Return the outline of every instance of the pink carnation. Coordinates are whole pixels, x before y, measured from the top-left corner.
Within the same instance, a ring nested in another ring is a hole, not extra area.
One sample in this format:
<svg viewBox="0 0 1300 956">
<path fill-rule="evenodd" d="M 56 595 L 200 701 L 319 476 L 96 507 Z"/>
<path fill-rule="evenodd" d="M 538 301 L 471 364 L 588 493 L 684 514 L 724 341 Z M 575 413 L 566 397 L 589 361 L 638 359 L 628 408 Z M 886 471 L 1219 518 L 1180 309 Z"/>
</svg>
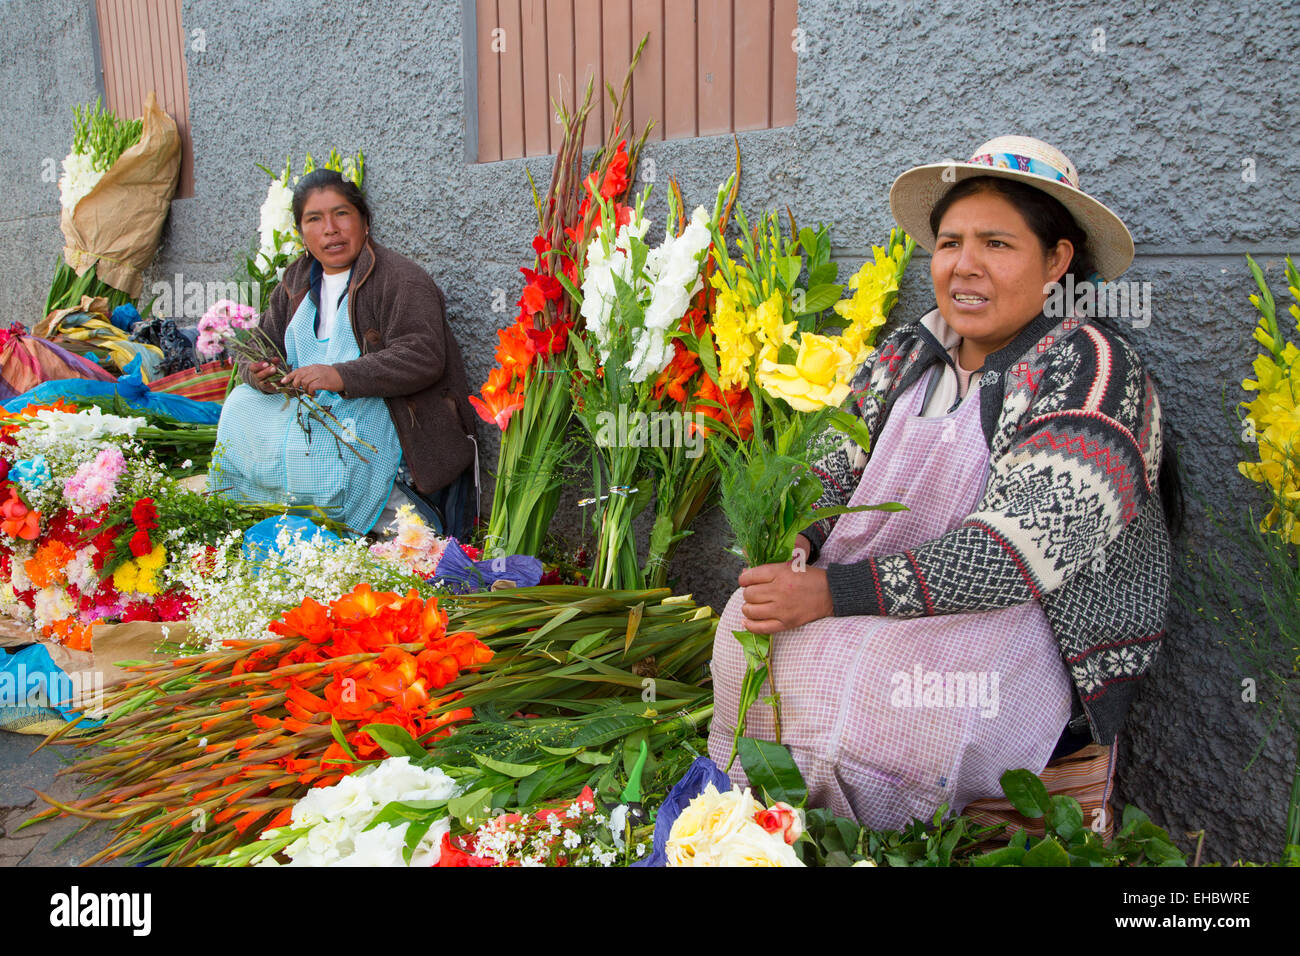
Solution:
<svg viewBox="0 0 1300 956">
<path fill-rule="evenodd" d="M 74 509 L 83 513 L 92 512 L 112 501 L 116 494 L 116 482 L 125 469 L 125 460 L 120 450 L 116 448 L 101 449 L 93 461 L 82 464 L 64 486 L 64 497 Z"/>
</svg>

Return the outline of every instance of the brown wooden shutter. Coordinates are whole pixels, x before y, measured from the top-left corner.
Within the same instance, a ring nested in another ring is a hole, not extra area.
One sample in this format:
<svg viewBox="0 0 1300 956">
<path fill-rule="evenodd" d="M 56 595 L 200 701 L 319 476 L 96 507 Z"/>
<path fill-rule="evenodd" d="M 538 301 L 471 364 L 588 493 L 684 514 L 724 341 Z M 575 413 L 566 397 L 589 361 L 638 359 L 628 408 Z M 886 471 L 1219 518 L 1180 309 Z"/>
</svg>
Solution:
<svg viewBox="0 0 1300 956">
<path fill-rule="evenodd" d="M 148 91 L 154 90 L 160 107 L 176 121 L 182 145 L 181 169 L 176 198 L 194 196 L 193 153 L 190 127 L 185 53 L 186 35 L 181 23 L 181 0 L 95 0 L 106 106 L 125 119 L 141 116 Z"/>
<path fill-rule="evenodd" d="M 601 143 L 609 117 L 605 83 L 620 84 L 636 45 L 647 32 L 650 37 L 634 75 L 630 100 L 633 129 L 640 130 L 648 119 L 656 120 L 651 140 L 673 139 L 794 125 L 795 118 L 797 0 L 476 0 L 474 22 L 477 89 L 478 160 L 484 162 L 552 153 L 559 145 L 552 100 L 561 100 L 572 110 L 575 96 L 593 76 L 600 95 L 588 121 L 585 146 Z"/>
</svg>

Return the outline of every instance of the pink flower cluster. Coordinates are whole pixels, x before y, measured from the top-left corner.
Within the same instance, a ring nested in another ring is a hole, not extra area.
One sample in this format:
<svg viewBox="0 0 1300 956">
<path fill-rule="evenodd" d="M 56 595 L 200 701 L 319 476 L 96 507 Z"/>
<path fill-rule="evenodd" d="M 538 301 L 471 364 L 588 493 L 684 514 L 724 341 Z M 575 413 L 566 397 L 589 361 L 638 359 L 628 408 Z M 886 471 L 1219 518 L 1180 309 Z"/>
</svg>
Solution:
<svg viewBox="0 0 1300 956">
<path fill-rule="evenodd" d="M 256 314 L 254 308 L 226 299 L 222 299 L 215 303 L 199 321 L 198 326 L 199 334 L 196 345 L 197 351 L 206 358 L 215 358 L 224 351 L 226 338 L 235 330 L 245 329 L 254 324 Z"/>
<path fill-rule="evenodd" d="M 92 461 L 82 464 L 64 486 L 64 498 L 74 510 L 81 513 L 90 513 L 107 504 L 117 495 L 116 483 L 118 478 L 126 468 L 123 453 L 115 447 L 101 449 Z"/>
</svg>

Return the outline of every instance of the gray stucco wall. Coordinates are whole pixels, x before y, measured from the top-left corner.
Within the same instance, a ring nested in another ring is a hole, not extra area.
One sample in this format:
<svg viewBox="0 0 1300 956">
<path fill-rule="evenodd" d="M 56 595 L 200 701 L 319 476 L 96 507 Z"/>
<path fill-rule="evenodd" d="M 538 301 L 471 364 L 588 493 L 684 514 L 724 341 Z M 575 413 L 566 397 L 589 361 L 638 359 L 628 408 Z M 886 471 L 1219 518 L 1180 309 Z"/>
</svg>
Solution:
<svg viewBox="0 0 1300 956">
<path fill-rule="evenodd" d="M 1130 4 L 1097 10 L 1093 4 L 946 0 L 928 4 L 803 0 L 797 126 L 739 136 L 745 167 L 740 199 L 750 209 L 789 207 L 801 222 L 831 221 L 844 277 L 890 229 L 886 191 L 896 174 L 919 162 L 965 157 L 983 140 L 1008 131 L 1040 137 L 1061 146 L 1080 168 L 1083 186 L 1121 213 L 1138 241 L 1138 258 L 1127 278 L 1153 283 L 1153 322 L 1131 336 L 1149 364 L 1181 443 L 1190 488 L 1225 512 L 1254 496 L 1240 477 L 1219 395 L 1235 402 L 1254 353 L 1246 253 L 1252 253 L 1280 288 L 1281 255 L 1300 251 L 1294 195 L 1300 158 L 1295 120 L 1297 25 L 1269 3 Z M 490 310 L 494 288 L 518 296 L 518 267 L 528 261 L 533 218 L 523 167 L 545 182 L 549 159 L 468 164 L 459 2 L 187 2 L 183 24 L 205 30 L 206 51 L 187 53 L 197 195 L 175 204 L 151 278 L 223 279 L 254 238 L 266 181 L 253 163 L 278 164 L 287 153 L 365 150 L 376 237 L 426 266 L 444 288 L 473 384 L 485 379 L 502 316 Z M 1206 830 L 1206 859 L 1277 858 L 1294 743 L 1278 736 L 1248 773 L 1243 770 L 1262 727 L 1259 708 L 1240 702 L 1240 677 L 1217 632 L 1174 607 L 1157 670 L 1145 685 L 1122 738 L 1118 796 L 1136 802 L 1188 847 L 1187 831 Z M 1 121 L 4 133 L 0 187 L 0 311 L 5 321 L 38 319 L 59 237 L 57 188 L 40 178 L 41 160 L 67 152 L 69 107 L 96 95 L 86 3 L 75 0 L 10 0 L 0 3 Z M 660 179 L 676 174 L 689 200 L 705 200 L 731 166 L 730 139 L 718 137 L 650 145 Z M 722 606 L 739 568 L 718 546 L 725 531 L 716 515 L 706 518 L 678 554 L 678 585 Z M 925 257 L 918 255 L 896 315 L 915 319 L 932 301 Z M 1183 547 L 1198 551 L 1210 541 L 1206 522 L 1193 514 Z M 560 523 L 573 530 L 581 481 L 574 481 Z M 495 438 L 484 429 L 486 462 L 495 461 Z"/>
</svg>

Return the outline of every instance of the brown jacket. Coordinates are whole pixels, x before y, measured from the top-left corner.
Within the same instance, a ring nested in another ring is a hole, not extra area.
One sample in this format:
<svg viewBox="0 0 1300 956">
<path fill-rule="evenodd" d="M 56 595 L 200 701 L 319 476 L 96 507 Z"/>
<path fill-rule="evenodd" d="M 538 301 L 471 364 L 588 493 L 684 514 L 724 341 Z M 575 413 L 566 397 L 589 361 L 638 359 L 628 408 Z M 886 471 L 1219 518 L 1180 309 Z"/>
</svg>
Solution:
<svg viewBox="0 0 1300 956">
<path fill-rule="evenodd" d="M 475 449 L 468 435 L 475 434 L 475 419 L 469 402 L 467 380 L 460 351 L 446 318 L 444 295 L 434 281 L 418 264 L 368 240 L 355 262 L 349 286 L 348 313 L 362 356 L 335 366 L 344 383 L 344 397 L 384 396 L 416 489 L 429 495 L 447 486 L 473 463 Z M 259 325 L 283 352 L 285 330 L 310 287 L 311 256 L 305 254 L 289 266 L 273 293 Z M 241 378 L 253 385 L 246 366 L 241 363 Z"/>
</svg>

